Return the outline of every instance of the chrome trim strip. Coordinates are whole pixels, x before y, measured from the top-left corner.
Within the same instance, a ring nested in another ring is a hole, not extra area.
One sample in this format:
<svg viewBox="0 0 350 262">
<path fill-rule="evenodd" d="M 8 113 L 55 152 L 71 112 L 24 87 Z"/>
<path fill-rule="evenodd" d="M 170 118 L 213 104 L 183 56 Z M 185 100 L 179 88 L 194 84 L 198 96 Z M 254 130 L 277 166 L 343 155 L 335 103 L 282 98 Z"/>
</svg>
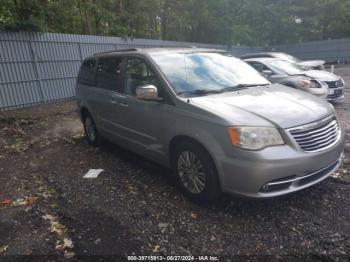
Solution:
<svg viewBox="0 0 350 262">
<path fill-rule="evenodd" d="M 339 157 L 337 161 L 331 164 L 326 167 L 312 173 L 304 176 L 295 178 L 296 179 L 290 179 L 285 181 L 273 182 L 267 183 L 264 185 L 270 186 L 284 184 L 288 183 L 292 183 L 296 181 L 302 180 L 303 179 L 317 174 L 333 166 L 333 165 L 335 166 L 339 164 L 339 166 L 342 162 L 343 156 L 344 158 L 344 153 L 342 153 L 340 157 Z"/>
<path fill-rule="evenodd" d="M 303 149 L 305 152 L 312 153 L 323 151 L 328 149 L 332 147 L 339 142 L 339 141 L 341 137 L 340 133 L 339 135 L 334 142 L 330 144 L 325 147 L 323 147 L 319 149 L 311 150 L 305 150 Z"/>
<path fill-rule="evenodd" d="M 326 100 L 329 101 L 334 101 L 342 99 L 346 96 L 342 95 L 341 97 L 332 98 L 326 97 Z"/>
<path fill-rule="evenodd" d="M 323 144 L 327 142 L 333 142 L 333 139 L 337 139 L 336 138 L 338 135 L 338 133 L 332 133 L 334 134 L 330 134 L 327 136 L 320 137 L 320 139 L 318 140 L 314 140 L 312 139 L 308 142 L 302 142 L 298 143 L 301 144 L 299 145 L 305 148 L 306 146 L 307 148 L 310 147 L 321 146 Z"/>
<path fill-rule="evenodd" d="M 302 136 L 306 135 L 310 135 L 312 134 L 321 132 L 333 126 L 336 126 L 337 122 L 336 120 L 332 120 L 332 121 L 322 127 L 323 128 L 317 129 L 318 128 L 305 129 L 301 131 L 291 131 L 291 133 L 303 133 Z M 293 134 L 293 136 L 299 136 L 302 134 Z"/>
<path fill-rule="evenodd" d="M 306 141 L 313 140 L 315 139 L 313 138 L 320 138 L 326 136 L 324 135 L 329 135 L 331 133 L 337 133 L 339 131 L 339 127 L 337 126 L 333 126 L 335 127 L 330 127 L 330 129 L 326 130 L 323 132 L 317 134 L 311 135 L 307 137 L 303 138 L 300 138 L 295 135 L 292 136 L 297 140 L 297 141 L 301 143 L 306 140 Z"/>
<path fill-rule="evenodd" d="M 305 131 L 311 129 L 312 129 L 323 124 L 323 123 L 328 121 L 336 117 L 333 115 L 331 115 L 327 117 L 317 121 L 307 124 L 300 126 L 289 128 L 288 131 L 291 132 Z"/>
</svg>

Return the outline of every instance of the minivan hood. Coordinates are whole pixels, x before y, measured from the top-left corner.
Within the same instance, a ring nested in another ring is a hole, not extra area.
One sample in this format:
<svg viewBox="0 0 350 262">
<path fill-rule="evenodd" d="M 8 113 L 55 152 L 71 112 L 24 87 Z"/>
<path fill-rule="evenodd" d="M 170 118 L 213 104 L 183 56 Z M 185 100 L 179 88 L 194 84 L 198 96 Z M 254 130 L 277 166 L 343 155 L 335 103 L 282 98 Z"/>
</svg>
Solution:
<svg viewBox="0 0 350 262">
<path fill-rule="evenodd" d="M 211 95 L 191 98 L 192 104 L 222 117 L 231 125 L 265 126 L 269 126 L 273 125 L 282 128 L 289 128 L 313 122 L 326 117 L 334 112 L 329 103 L 305 92 L 297 90 L 278 84 L 274 84 L 269 86 L 251 87 L 244 90 L 229 92 L 216 95 Z"/>
<path fill-rule="evenodd" d="M 336 81 L 340 79 L 340 77 L 332 73 L 326 71 L 316 70 L 308 70 L 303 72 L 296 75 L 302 75 L 319 80 L 324 81 Z"/>
<path fill-rule="evenodd" d="M 325 64 L 325 61 L 323 60 L 306 60 L 308 61 L 303 61 L 298 63 L 299 65 L 311 67 L 317 67 L 321 66 Z"/>
</svg>

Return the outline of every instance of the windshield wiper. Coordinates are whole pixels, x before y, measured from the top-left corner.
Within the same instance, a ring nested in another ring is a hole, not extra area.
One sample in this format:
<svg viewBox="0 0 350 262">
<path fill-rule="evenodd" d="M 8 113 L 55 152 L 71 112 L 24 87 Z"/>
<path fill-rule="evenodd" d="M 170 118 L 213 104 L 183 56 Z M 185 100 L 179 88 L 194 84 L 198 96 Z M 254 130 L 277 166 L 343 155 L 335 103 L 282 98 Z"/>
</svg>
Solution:
<svg viewBox="0 0 350 262">
<path fill-rule="evenodd" d="M 232 91 L 242 90 L 248 88 L 248 87 L 261 86 L 265 86 L 270 84 L 238 84 L 238 85 L 226 87 L 226 88 L 221 89 L 221 92 L 225 92 Z"/>
<path fill-rule="evenodd" d="M 233 91 L 245 89 L 249 87 L 258 86 L 265 86 L 270 84 L 238 84 L 238 85 L 226 87 L 222 89 L 211 89 L 213 90 L 207 89 L 201 89 L 191 90 L 181 91 L 176 94 L 181 95 L 186 94 L 193 95 L 200 95 L 213 94 L 217 94 L 230 91 Z"/>
<path fill-rule="evenodd" d="M 217 94 L 222 92 L 222 90 L 218 90 L 202 89 L 197 89 L 195 90 L 181 91 L 176 94 L 180 95 L 184 94 L 195 95 L 200 95 L 213 94 Z"/>
</svg>

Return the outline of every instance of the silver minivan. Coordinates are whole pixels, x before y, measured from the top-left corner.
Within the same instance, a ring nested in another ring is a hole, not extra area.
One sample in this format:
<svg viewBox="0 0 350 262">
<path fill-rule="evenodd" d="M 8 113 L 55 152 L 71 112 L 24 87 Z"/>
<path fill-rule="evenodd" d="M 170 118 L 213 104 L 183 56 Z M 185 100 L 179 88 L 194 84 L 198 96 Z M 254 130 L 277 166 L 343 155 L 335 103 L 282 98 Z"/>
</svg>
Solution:
<svg viewBox="0 0 350 262">
<path fill-rule="evenodd" d="M 197 202 L 210 202 L 216 200 L 222 192 L 260 198 L 282 195 L 308 187 L 325 179 L 341 165 L 344 145 L 344 133 L 332 105 L 310 94 L 278 84 L 272 84 L 249 65 L 225 52 L 217 50 L 189 48 L 160 49 L 136 49 L 122 50 L 98 54 L 85 59 L 81 66 L 77 79 L 76 96 L 87 139 L 90 144 L 97 145 L 102 137 L 174 170 L 179 186 L 188 197 Z"/>
</svg>

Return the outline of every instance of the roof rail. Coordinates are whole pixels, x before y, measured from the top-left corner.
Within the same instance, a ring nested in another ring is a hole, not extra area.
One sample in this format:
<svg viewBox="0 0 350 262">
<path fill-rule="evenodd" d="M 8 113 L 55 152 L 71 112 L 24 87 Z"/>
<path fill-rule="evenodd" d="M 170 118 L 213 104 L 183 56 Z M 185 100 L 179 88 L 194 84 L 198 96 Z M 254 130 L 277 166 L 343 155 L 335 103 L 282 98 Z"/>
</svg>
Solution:
<svg viewBox="0 0 350 262">
<path fill-rule="evenodd" d="M 129 48 L 125 49 L 119 49 L 102 52 L 96 53 L 93 55 L 108 54 L 108 53 L 121 52 L 136 51 L 137 51 L 141 50 L 137 48 Z"/>
</svg>

